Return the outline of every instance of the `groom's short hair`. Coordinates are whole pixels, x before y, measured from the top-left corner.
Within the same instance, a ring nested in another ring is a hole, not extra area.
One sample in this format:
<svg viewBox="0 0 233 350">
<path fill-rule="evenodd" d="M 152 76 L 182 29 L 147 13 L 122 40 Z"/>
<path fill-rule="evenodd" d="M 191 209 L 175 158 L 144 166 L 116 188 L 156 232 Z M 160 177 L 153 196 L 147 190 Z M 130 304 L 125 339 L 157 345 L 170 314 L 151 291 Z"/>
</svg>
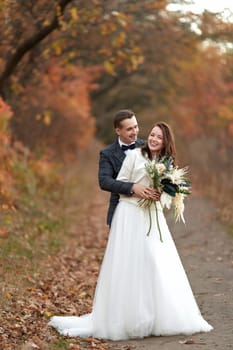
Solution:
<svg viewBox="0 0 233 350">
<path fill-rule="evenodd" d="M 114 121 L 114 128 L 121 128 L 121 122 L 126 119 L 131 118 L 134 116 L 135 116 L 135 114 L 132 110 L 124 109 L 119 111 L 115 114 Z"/>
</svg>

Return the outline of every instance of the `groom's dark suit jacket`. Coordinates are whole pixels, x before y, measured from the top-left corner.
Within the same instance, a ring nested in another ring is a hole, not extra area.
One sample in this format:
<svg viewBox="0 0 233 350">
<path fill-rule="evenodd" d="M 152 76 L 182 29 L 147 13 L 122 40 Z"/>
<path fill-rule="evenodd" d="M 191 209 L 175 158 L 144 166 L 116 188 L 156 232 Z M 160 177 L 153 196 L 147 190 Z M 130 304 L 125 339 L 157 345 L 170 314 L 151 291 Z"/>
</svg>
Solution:
<svg viewBox="0 0 233 350">
<path fill-rule="evenodd" d="M 111 192 L 110 200 L 107 217 L 107 224 L 110 226 L 114 212 L 119 200 L 119 194 L 131 195 L 132 182 L 124 182 L 116 180 L 116 178 L 119 172 L 123 162 L 126 156 L 125 152 L 122 150 L 119 143 L 117 138 L 114 143 L 108 146 L 100 152 L 99 167 L 99 172 L 98 176 L 100 188 L 103 190 Z M 143 140 L 138 139 L 136 142 L 136 147 L 140 147 L 144 144 Z"/>
</svg>

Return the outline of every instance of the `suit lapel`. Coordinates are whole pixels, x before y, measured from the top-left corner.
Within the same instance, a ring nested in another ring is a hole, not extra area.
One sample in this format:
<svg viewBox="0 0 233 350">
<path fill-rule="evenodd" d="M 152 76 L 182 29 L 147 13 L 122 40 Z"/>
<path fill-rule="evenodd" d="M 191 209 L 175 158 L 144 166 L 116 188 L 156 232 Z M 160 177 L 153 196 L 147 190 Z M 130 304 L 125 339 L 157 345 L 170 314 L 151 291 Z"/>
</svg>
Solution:
<svg viewBox="0 0 233 350">
<path fill-rule="evenodd" d="M 121 162 L 123 162 L 124 158 L 126 157 L 125 153 L 121 148 L 119 144 L 118 139 L 117 139 L 114 144 L 113 156 L 119 160 Z"/>
</svg>

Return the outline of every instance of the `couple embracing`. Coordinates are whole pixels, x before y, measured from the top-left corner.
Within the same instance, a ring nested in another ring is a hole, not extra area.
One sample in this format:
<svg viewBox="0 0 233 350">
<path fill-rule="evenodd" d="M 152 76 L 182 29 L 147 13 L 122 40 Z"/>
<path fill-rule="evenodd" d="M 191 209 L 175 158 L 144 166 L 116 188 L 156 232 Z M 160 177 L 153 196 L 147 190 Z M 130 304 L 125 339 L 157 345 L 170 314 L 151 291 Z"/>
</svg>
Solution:
<svg viewBox="0 0 233 350">
<path fill-rule="evenodd" d="M 151 185 L 151 178 L 147 170 L 154 161 L 166 160 L 163 167 L 175 169 L 176 163 L 176 155 L 174 137 L 171 129 L 165 122 L 159 122 L 152 127 L 146 142 L 137 138 L 139 130 L 135 114 L 129 110 L 121 110 L 115 115 L 114 126 L 117 136 L 116 141 L 100 152 L 99 171 L 99 182 L 101 189 L 111 192 L 110 202 L 107 218 L 107 222 L 110 227 L 109 237 L 97 284 L 91 313 L 80 316 L 53 316 L 48 324 L 54 327 L 62 334 L 68 336 L 93 337 L 105 339 L 118 340 L 151 336 L 162 336 L 180 334 L 190 334 L 209 331 L 213 328 L 202 316 L 194 296 L 174 243 L 163 212 L 163 207 L 169 192 L 161 191 Z M 142 203 L 150 203 L 149 210 Z"/>
</svg>

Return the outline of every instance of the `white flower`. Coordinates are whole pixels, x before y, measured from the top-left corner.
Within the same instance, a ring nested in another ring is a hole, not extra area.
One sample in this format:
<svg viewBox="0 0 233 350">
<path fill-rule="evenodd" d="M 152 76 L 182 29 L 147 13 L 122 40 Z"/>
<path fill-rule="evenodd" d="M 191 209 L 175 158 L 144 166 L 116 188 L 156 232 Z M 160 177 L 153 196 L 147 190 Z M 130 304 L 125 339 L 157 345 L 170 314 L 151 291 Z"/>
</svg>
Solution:
<svg viewBox="0 0 233 350">
<path fill-rule="evenodd" d="M 173 184 L 177 184 L 181 183 L 184 179 L 185 174 L 187 173 L 188 169 L 187 167 L 183 168 L 179 168 L 175 167 L 175 169 L 174 167 L 168 175 L 167 178 L 171 178 L 169 179 L 171 180 Z"/>
<path fill-rule="evenodd" d="M 165 165 L 163 163 L 160 163 L 156 164 L 156 167 L 159 175 L 161 175 L 166 169 Z"/>
</svg>

